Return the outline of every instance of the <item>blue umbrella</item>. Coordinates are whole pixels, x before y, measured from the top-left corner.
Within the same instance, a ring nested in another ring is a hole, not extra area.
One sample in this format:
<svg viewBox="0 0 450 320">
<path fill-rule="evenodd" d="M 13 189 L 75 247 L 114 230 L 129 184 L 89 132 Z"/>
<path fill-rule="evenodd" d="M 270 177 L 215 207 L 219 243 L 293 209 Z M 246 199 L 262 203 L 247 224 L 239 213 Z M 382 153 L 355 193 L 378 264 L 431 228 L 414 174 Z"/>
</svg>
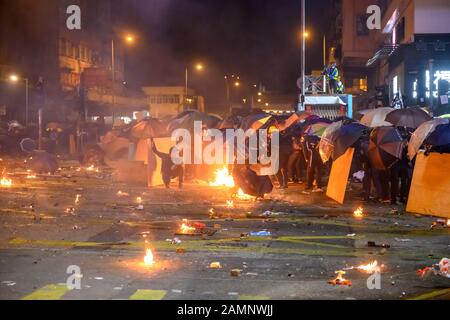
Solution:
<svg viewBox="0 0 450 320">
<path fill-rule="evenodd" d="M 438 146 L 442 146 L 450 144 L 450 124 L 444 124 L 438 126 L 433 133 L 431 133 L 425 141 L 424 143 L 430 145 L 437 147 Z"/>
</svg>

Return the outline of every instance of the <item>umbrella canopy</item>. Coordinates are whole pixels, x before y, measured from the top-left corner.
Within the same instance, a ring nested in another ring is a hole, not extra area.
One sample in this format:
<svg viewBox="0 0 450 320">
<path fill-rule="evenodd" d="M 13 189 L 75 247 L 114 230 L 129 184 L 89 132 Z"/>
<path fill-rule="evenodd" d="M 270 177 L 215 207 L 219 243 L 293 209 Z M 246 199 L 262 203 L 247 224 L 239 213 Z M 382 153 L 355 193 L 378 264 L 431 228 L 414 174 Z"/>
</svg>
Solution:
<svg viewBox="0 0 450 320">
<path fill-rule="evenodd" d="M 217 128 L 221 130 L 229 129 L 233 129 L 238 128 L 241 126 L 242 122 L 242 118 L 238 116 L 231 116 L 223 120 L 218 124 Z"/>
<path fill-rule="evenodd" d="M 430 115 L 419 107 L 411 107 L 413 108 L 399 109 L 395 110 L 389 113 L 386 117 L 386 121 L 391 123 L 395 126 L 400 127 L 412 128 L 414 129 L 419 127 L 423 123 L 428 121 L 432 119 Z"/>
<path fill-rule="evenodd" d="M 27 153 L 31 153 L 36 150 L 37 146 L 35 141 L 29 138 L 25 138 L 20 142 L 20 146 L 22 151 Z"/>
<path fill-rule="evenodd" d="M 334 146 L 334 138 L 336 134 L 336 133 L 343 125 L 343 121 L 337 121 L 339 122 L 335 122 L 327 127 L 322 136 L 319 145 L 319 152 L 323 163 L 326 163 L 330 159 L 333 152 Z"/>
<path fill-rule="evenodd" d="M 166 132 L 166 128 L 165 128 L 163 123 L 157 119 L 153 118 L 149 118 L 138 122 L 130 129 L 131 136 L 138 139 L 147 139 L 152 138 L 159 137 L 163 136 Z"/>
<path fill-rule="evenodd" d="M 408 156 L 411 161 L 416 155 L 423 144 L 430 134 L 434 132 L 438 126 L 446 124 L 450 124 L 448 119 L 434 119 L 424 123 L 415 130 L 410 139 L 408 146 Z"/>
<path fill-rule="evenodd" d="M 430 145 L 434 147 L 444 146 L 450 144 L 450 124 L 444 124 L 437 126 L 435 130 L 426 138 L 424 143 Z"/>
<path fill-rule="evenodd" d="M 439 116 L 439 118 L 446 119 L 450 119 L 450 114 L 447 114 Z"/>
<path fill-rule="evenodd" d="M 392 124 L 386 121 L 386 116 L 390 113 L 396 109 L 390 108 L 385 107 L 383 108 L 379 108 L 369 111 L 361 118 L 360 122 L 361 124 L 372 128 L 388 126 L 392 126 Z"/>
<path fill-rule="evenodd" d="M 259 176 L 253 171 L 244 165 L 237 165 L 233 170 L 233 177 L 236 184 L 238 186 L 242 189 L 244 193 L 252 196 L 259 197 L 264 197 L 264 193 L 265 194 L 272 192 L 273 188 L 272 182 L 268 176 Z"/>
<path fill-rule="evenodd" d="M 402 157 L 402 151 L 405 143 L 399 131 L 393 127 L 380 127 L 373 130 L 370 137 L 368 152 L 369 159 L 373 167 L 377 170 L 384 170 L 388 169 Z"/>
<path fill-rule="evenodd" d="M 216 128 L 220 125 L 223 120 L 220 116 L 211 114 L 209 114 L 206 123 L 205 123 L 209 129 Z"/>
<path fill-rule="evenodd" d="M 168 127 L 168 131 L 171 132 L 177 129 L 184 129 L 193 130 L 194 126 L 194 122 L 199 121 L 197 122 L 201 122 L 205 125 L 209 125 L 208 124 L 211 120 L 210 115 L 209 115 L 205 113 L 195 111 L 193 112 L 189 112 L 184 115 L 184 116 L 177 118 L 176 118 L 169 123 Z"/>
<path fill-rule="evenodd" d="M 252 129 L 257 130 L 261 128 L 273 118 L 273 116 L 269 114 L 261 113 L 262 114 L 257 114 L 251 115 L 245 118 L 244 119 L 242 123 L 241 128 L 246 131 L 250 129 Z"/>
<path fill-rule="evenodd" d="M 311 124 L 305 128 L 304 133 L 306 135 L 321 137 L 324 133 L 326 129 L 330 126 L 330 123 L 326 122 L 319 122 Z"/>
<path fill-rule="evenodd" d="M 368 128 L 365 126 L 358 123 L 352 123 L 341 126 L 341 128 L 337 130 L 335 134 L 334 141 L 334 146 L 332 154 L 332 158 L 335 160 L 341 156 L 361 138 Z"/>
</svg>

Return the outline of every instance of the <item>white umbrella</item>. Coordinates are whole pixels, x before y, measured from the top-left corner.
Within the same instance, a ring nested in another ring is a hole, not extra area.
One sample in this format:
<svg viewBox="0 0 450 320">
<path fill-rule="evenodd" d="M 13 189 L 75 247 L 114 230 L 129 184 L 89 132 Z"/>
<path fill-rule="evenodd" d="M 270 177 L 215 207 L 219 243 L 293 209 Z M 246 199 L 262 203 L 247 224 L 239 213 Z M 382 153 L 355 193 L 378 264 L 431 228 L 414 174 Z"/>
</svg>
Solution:
<svg viewBox="0 0 450 320">
<path fill-rule="evenodd" d="M 368 127 L 374 128 L 379 127 L 392 126 L 392 124 L 386 121 L 386 116 L 390 113 L 395 110 L 395 109 L 387 107 L 382 107 L 384 108 L 380 108 L 374 109 L 368 112 L 364 115 L 360 121 L 360 123 Z"/>
</svg>

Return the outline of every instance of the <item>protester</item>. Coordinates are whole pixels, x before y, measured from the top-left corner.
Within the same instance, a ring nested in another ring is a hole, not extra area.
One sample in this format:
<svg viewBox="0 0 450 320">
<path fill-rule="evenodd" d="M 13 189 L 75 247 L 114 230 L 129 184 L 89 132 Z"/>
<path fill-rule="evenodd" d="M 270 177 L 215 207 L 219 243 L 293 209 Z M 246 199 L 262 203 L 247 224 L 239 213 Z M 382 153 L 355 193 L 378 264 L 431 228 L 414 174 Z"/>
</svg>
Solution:
<svg viewBox="0 0 450 320">
<path fill-rule="evenodd" d="M 289 177 L 293 183 L 303 183 L 304 178 L 303 172 L 305 167 L 305 160 L 303 154 L 303 150 L 302 150 L 300 138 L 293 136 L 292 139 L 292 152 L 289 158 L 288 165 L 288 171 Z"/>
<path fill-rule="evenodd" d="M 178 185 L 179 189 L 183 189 L 184 175 L 184 168 L 182 164 L 175 164 L 172 159 L 171 155 L 175 147 L 171 148 L 168 154 L 158 151 L 155 144 L 152 138 L 151 143 L 152 151 L 159 157 L 161 158 L 162 162 L 161 171 L 163 182 L 167 189 L 169 189 L 171 180 L 172 179 L 178 178 Z"/>
</svg>

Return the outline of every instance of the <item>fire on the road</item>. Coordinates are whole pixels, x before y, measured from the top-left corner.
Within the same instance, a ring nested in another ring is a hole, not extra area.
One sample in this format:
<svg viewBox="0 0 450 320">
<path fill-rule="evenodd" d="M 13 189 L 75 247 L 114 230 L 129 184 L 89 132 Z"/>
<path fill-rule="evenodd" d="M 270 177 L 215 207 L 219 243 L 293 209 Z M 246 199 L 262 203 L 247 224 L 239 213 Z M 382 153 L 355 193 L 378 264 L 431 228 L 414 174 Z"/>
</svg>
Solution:
<svg viewBox="0 0 450 320">
<path fill-rule="evenodd" d="M 7 188 L 11 187 L 13 183 L 12 184 L 12 180 L 4 177 L 3 176 L 0 182 L 1 187 L 3 187 Z"/>
<path fill-rule="evenodd" d="M 360 207 L 356 210 L 355 210 L 353 214 L 356 219 L 362 219 L 364 216 L 364 211 L 362 207 Z"/>
<path fill-rule="evenodd" d="M 211 186 L 219 187 L 220 186 L 232 188 L 236 185 L 235 184 L 233 177 L 229 173 L 229 171 L 227 167 L 223 167 L 223 168 L 216 170 L 214 174 L 215 174 L 215 179 L 210 183 L 210 187 Z"/>
<path fill-rule="evenodd" d="M 145 266 L 153 266 L 155 262 L 154 259 L 153 253 L 151 249 L 146 249 L 146 254 L 144 258 L 144 262 Z"/>
<path fill-rule="evenodd" d="M 340 270 L 335 272 L 337 275 L 335 279 L 329 281 L 328 283 L 334 285 L 334 286 L 338 285 L 347 286 L 352 286 L 352 282 L 349 280 L 344 278 L 344 275 L 347 273 L 344 271 Z"/>
</svg>

